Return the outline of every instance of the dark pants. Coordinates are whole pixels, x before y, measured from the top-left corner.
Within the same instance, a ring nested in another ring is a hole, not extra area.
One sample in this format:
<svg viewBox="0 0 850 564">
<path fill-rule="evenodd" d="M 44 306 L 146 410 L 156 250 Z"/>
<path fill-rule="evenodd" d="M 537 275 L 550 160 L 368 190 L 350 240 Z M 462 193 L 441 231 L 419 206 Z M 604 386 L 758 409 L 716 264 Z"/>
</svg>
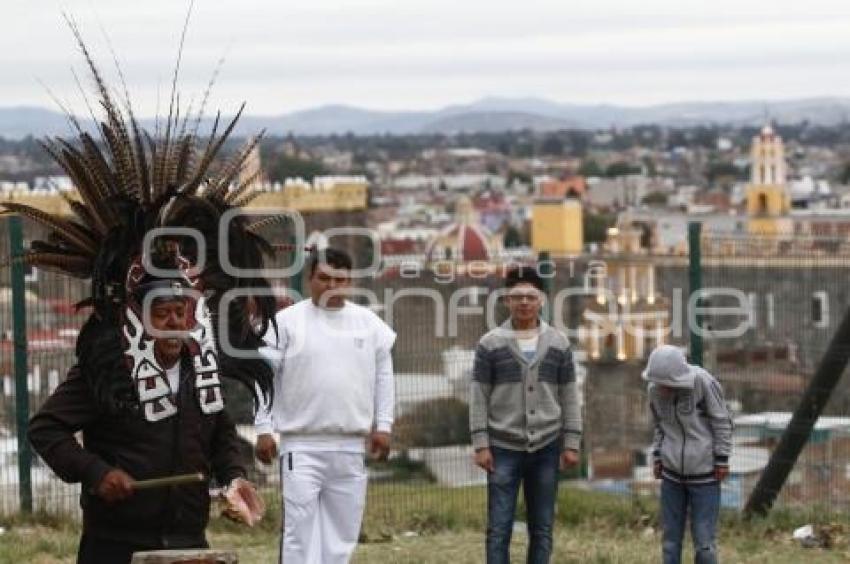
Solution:
<svg viewBox="0 0 850 564">
<path fill-rule="evenodd" d="M 77 564 L 130 564 L 134 553 L 155 550 L 162 550 L 166 548 L 160 544 L 153 546 L 149 544 L 137 544 L 88 535 L 84 533 L 81 538 L 78 553 Z M 208 543 L 197 541 L 194 545 L 190 542 L 185 546 L 169 546 L 168 549 L 177 549 L 208 548 Z"/>
<path fill-rule="evenodd" d="M 691 530 L 696 564 L 717 564 L 716 531 L 720 502 L 720 482 L 698 485 L 683 485 L 664 479 L 661 488 L 661 508 L 663 532 L 662 550 L 664 564 L 680 564 L 687 515 L 690 508 Z"/>
<path fill-rule="evenodd" d="M 508 564 L 510 560 L 509 550 L 519 487 L 522 482 L 527 510 L 527 523 L 529 539 L 527 562 L 531 564 L 545 564 L 549 562 L 552 551 L 552 536 L 555 502 L 557 494 L 560 441 L 556 440 L 534 453 L 491 447 L 496 471 L 488 475 L 488 522 L 486 538 L 486 560 L 488 564 Z"/>
</svg>

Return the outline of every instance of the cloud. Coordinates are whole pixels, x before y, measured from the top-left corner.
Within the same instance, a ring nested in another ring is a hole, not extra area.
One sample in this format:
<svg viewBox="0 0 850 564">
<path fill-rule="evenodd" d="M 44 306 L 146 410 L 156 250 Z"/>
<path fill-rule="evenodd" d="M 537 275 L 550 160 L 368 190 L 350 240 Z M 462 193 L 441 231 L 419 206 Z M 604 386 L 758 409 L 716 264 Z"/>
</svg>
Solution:
<svg viewBox="0 0 850 564">
<path fill-rule="evenodd" d="M 592 101 L 634 104 L 697 99 L 774 98 L 807 95 L 850 95 L 850 37 L 845 31 L 850 23 L 850 5 L 817 0 L 801 4 L 777 0 L 753 2 L 720 0 L 704 6 L 664 0 L 630 1 L 561 1 L 525 0 L 521 3 L 474 0 L 353 0 L 348 2 L 320 0 L 297 4 L 262 0 L 196 2 L 185 49 L 181 86 L 185 98 L 201 94 L 217 60 L 225 53 L 227 59 L 213 101 L 226 107 L 245 98 L 252 113 L 274 114 L 324 103 L 340 102 L 389 109 L 431 108 L 490 95 L 537 96 L 562 101 Z M 0 72 L 4 77 L 0 105 L 44 105 L 47 99 L 34 77 L 38 77 L 75 106 L 81 104 L 69 68 L 81 68 L 81 60 L 59 14 L 62 7 L 74 14 L 105 70 L 113 71 L 101 28 L 107 29 L 142 114 L 155 111 L 157 97 L 165 97 L 187 3 L 156 0 L 132 4 L 107 0 L 45 1 L 14 1 L 4 8 L 5 33 L 0 38 Z"/>
</svg>

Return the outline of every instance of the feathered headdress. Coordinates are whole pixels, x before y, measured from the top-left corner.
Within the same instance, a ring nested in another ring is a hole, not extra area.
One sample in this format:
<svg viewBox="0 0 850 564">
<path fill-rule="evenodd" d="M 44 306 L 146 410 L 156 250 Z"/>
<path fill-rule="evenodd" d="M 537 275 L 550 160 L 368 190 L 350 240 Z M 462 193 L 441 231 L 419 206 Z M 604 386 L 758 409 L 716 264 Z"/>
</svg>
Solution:
<svg viewBox="0 0 850 564">
<path fill-rule="evenodd" d="M 97 98 L 105 116 L 99 123 L 100 140 L 87 133 L 72 114 L 66 111 L 74 132 L 73 138 L 49 138 L 43 141 L 44 148 L 72 180 L 80 200 L 64 196 L 74 216 L 53 215 L 22 203 L 2 202 L 3 213 L 17 213 L 49 229 L 47 240 L 35 241 L 22 260 L 27 264 L 91 281 L 91 296 L 82 303 L 94 307 L 77 340 L 78 363 L 100 403 L 114 412 L 143 407 L 149 421 L 170 415 L 167 394 L 155 392 L 165 381 L 162 367 L 145 365 L 143 349 L 153 344 L 138 328 L 131 270 L 138 267 L 145 235 L 157 227 L 186 227 L 198 230 L 205 240 L 206 254 L 202 272 L 185 269 L 186 277 L 205 297 L 195 304 L 194 365 L 203 408 L 211 410 L 219 409 L 218 374 L 244 382 L 254 393 L 270 396 L 272 381 L 271 369 L 260 359 L 233 358 L 222 350 L 217 318 L 227 306 L 227 340 L 236 350 L 258 349 L 275 312 L 275 300 L 270 294 L 252 296 L 249 291 L 224 305 L 222 298 L 231 289 L 270 289 L 268 281 L 261 277 L 239 277 L 227 272 L 220 262 L 219 231 L 223 214 L 247 204 L 258 194 L 252 190 L 254 177 L 239 183 L 237 179 L 250 152 L 257 146 L 261 134 L 252 137 L 223 164 L 215 160 L 232 131 L 243 109 L 221 130 L 220 115 L 216 117 L 209 137 L 198 133 L 209 88 L 197 115 L 181 114 L 175 91 L 180 57 L 175 68 L 168 117 L 152 138 L 139 124 L 133 113 L 126 87 L 118 105 L 73 21 L 67 20 L 78 43 L 97 90 Z M 257 231 L 271 220 L 251 221 L 239 215 L 226 225 L 227 255 L 232 266 L 242 269 L 262 269 L 264 257 L 274 249 Z M 185 255 L 191 264 L 199 263 L 198 247 L 174 237 L 170 248 L 179 264 Z"/>
</svg>

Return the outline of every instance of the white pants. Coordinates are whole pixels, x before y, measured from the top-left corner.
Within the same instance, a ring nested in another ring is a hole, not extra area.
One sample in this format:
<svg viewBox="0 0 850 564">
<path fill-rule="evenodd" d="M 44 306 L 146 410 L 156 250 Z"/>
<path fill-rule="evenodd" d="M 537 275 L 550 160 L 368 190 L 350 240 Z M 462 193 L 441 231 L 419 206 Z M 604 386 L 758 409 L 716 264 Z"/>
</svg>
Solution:
<svg viewBox="0 0 850 564">
<path fill-rule="evenodd" d="M 281 453 L 281 465 L 283 496 L 283 522 L 281 564 L 343 564 L 348 563 L 357 544 L 365 505 L 367 482 L 367 476 L 363 454 L 331 451 L 297 451 Z"/>
</svg>

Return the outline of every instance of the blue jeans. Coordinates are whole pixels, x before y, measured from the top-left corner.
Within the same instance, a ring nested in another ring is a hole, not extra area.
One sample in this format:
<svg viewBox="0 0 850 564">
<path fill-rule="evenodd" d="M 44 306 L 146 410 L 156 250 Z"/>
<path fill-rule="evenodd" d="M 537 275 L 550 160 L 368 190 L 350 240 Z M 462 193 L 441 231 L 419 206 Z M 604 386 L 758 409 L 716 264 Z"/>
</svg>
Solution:
<svg viewBox="0 0 850 564">
<path fill-rule="evenodd" d="M 508 564 L 510 560 L 509 550 L 514 521 L 519 486 L 522 482 L 527 510 L 527 521 L 529 544 L 527 560 L 528 564 L 545 564 L 549 562 L 552 550 L 552 536 L 555 502 L 557 494 L 560 440 L 555 441 L 535 452 L 514 451 L 490 446 L 494 461 L 495 471 L 488 475 L 488 523 L 486 537 L 486 564 Z"/>
<path fill-rule="evenodd" d="M 680 484 L 664 479 L 661 488 L 661 514 L 663 530 L 662 552 L 664 564 L 680 564 L 683 541 L 688 510 L 690 506 L 691 530 L 696 564 L 717 564 L 716 531 L 720 502 L 720 482 L 697 485 L 688 485 Z"/>
</svg>

